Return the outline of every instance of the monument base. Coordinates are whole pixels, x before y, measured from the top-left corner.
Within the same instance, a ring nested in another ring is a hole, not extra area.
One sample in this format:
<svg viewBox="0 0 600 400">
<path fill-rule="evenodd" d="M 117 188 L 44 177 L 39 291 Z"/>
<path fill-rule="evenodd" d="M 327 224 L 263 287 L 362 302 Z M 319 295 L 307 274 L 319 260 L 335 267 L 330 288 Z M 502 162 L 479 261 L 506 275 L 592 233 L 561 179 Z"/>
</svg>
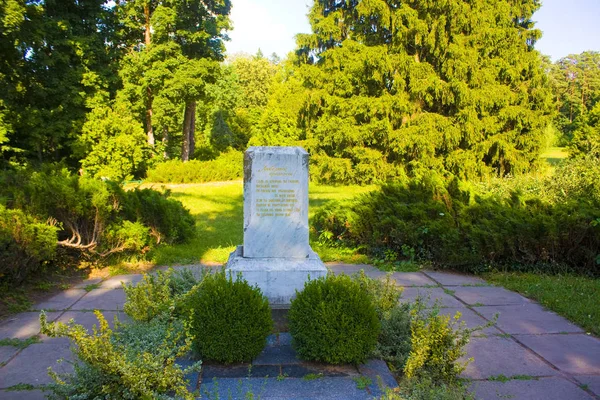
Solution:
<svg viewBox="0 0 600 400">
<path fill-rule="evenodd" d="M 271 307 L 284 306 L 290 304 L 295 295 L 296 290 L 301 291 L 304 287 L 305 282 L 309 279 L 315 279 L 327 275 L 327 269 L 317 254 L 311 250 L 308 257 L 304 259 L 296 258 L 243 258 L 243 246 L 238 246 L 230 255 L 226 265 L 226 271 L 234 274 L 241 273 L 250 285 L 257 285 L 268 299 Z"/>
</svg>

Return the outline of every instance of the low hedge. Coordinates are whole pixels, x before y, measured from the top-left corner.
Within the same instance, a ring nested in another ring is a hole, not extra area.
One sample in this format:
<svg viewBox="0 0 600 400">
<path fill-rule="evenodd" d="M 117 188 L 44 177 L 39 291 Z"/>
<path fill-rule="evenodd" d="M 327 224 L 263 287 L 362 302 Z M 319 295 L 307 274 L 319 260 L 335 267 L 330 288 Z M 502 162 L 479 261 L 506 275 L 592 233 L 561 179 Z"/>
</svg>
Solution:
<svg viewBox="0 0 600 400">
<path fill-rule="evenodd" d="M 205 161 L 191 160 L 187 162 L 183 162 L 179 160 L 170 160 L 159 164 L 147 171 L 147 180 L 151 182 L 164 183 L 199 183 L 215 181 L 227 181 L 243 178 L 243 153 L 236 151 L 231 151 L 223 154 L 213 160 Z"/>
</svg>

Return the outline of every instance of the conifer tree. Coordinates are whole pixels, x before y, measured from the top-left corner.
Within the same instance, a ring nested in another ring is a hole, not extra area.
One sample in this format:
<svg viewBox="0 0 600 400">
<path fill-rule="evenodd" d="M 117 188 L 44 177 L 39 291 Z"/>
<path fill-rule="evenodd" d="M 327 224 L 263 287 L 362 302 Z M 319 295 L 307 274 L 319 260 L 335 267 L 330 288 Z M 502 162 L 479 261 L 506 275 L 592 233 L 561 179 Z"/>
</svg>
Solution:
<svg viewBox="0 0 600 400">
<path fill-rule="evenodd" d="M 320 161 L 322 169 L 342 168 L 336 175 L 362 182 L 405 174 L 421 175 L 433 168 L 467 179 L 492 173 L 502 176 L 524 172 L 535 166 L 552 106 L 552 101 L 539 54 L 533 47 L 541 32 L 533 28 L 532 15 L 540 6 L 539 0 L 450 0 L 432 1 L 410 0 L 316 0 L 309 14 L 313 34 L 298 35 L 298 71 L 308 91 L 299 119 L 306 136 L 306 144 Z"/>
</svg>

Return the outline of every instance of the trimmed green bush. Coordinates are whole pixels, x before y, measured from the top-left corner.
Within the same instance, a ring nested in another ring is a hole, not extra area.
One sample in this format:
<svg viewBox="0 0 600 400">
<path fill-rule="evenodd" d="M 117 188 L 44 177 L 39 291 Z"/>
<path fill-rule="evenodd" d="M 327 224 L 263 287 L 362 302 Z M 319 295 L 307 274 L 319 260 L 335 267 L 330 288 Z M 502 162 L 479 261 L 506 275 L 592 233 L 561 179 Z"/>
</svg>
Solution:
<svg viewBox="0 0 600 400">
<path fill-rule="evenodd" d="M 273 325 L 268 300 L 257 287 L 252 287 L 243 279 L 239 276 L 235 278 L 227 276 L 224 270 L 217 273 L 206 275 L 200 284 L 193 288 L 188 294 L 184 302 L 184 307 L 192 320 L 190 333 L 194 336 L 193 349 L 202 359 L 226 363 L 243 362 L 251 361 L 262 351 L 266 344 L 266 338 L 271 333 Z"/>
<path fill-rule="evenodd" d="M 320 361 L 334 364 L 345 363 L 362 363 L 375 347 L 380 329 L 380 324 L 376 309 L 369 294 L 359 283 L 347 276 L 343 275 L 337 276 L 330 274 L 326 277 L 307 282 L 302 292 L 297 293 L 297 297 L 292 301 L 288 316 L 289 325 L 293 346 L 302 359 Z"/>
<path fill-rule="evenodd" d="M 57 245 L 57 228 L 37 221 L 19 210 L 10 210 L 0 204 L 0 281 L 4 281 L 20 283 L 29 275 L 36 272 L 54 258 Z"/>
<path fill-rule="evenodd" d="M 214 160 L 205 161 L 191 160 L 187 162 L 183 162 L 179 160 L 170 160 L 159 164 L 147 171 L 147 180 L 151 182 L 164 183 L 199 183 L 217 181 L 225 181 L 241 179 L 243 175 L 243 153 L 236 151 L 232 151 L 222 154 Z"/>
</svg>

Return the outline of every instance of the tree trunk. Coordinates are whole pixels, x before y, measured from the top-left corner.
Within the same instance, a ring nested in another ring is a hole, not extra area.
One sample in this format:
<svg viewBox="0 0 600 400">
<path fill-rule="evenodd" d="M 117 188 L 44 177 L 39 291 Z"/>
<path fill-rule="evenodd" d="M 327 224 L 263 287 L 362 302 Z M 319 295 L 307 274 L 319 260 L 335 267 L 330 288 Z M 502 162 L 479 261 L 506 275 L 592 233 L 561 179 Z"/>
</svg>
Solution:
<svg viewBox="0 0 600 400">
<path fill-rule="evenodd" d="M 189 151 L 190 153 L 190 157 L 193 157 L 195 152 L 195 124 L 196 106 L 196 102 L 194 101 L 190 103 L 191 110 L 190 127 L 190 139 L 189 137 L 190 144 L 189 148 L 190 147 Z"/>
<path fill-rule="evenodd" d="M 184 162 L 189 161 L 191 154 L 192 146 L 192 140 L 193 126 L 192 122 L 193 118 L 195 102 L 186 103 L 184 115 L 183 129 L 182 152 L 182 159 Z"/>
<path fill-rule="evenodd" d="M 163 158 L 166 160 L 170 158 L 169 155 L 168 151 L 169 135 L 169 131 L 167 126 L 166 125 L 163 129 L 163 136 L 162 140 L 164 149 L 163 154 Z"/>
<path fill-rule="evenodd" d="M 146 94 L 147 94 L 146 109 L 146 127 L 148 144 L 152 147 L 154 147 L 155 141 L 152 124 L 152 117 L 153 113 L 152 108 L 153 99 L 152 90 L 150 87 L 147 87 Z M 149 5 L 147 2 L 144 7 L 145 23 L 145 39 L 146 51 L 148 51 L 151 41 L 150 11 Z"/>
</svg>

